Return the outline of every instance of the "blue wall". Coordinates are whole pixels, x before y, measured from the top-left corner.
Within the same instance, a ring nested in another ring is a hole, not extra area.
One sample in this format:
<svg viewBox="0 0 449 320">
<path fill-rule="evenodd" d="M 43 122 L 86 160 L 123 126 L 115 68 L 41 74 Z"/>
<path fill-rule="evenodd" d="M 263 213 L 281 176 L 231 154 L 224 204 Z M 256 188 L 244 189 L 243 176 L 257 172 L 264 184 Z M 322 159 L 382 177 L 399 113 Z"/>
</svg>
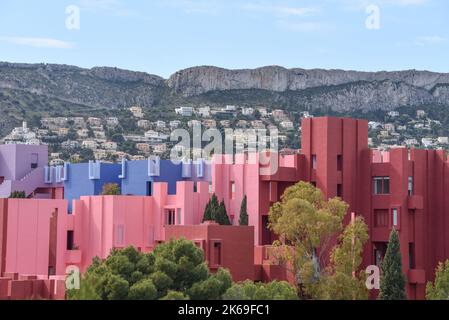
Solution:
<svg viewBox="0 0 449 320">
<path fill-rule="evenodd" d="M 192 164 L 192 174 L 190 178 L 183 178 L 182 171 L 182 164 L 175 164 L 169 160 L 160 160 L 160 175 L 152 177 L 148 175 L 148 160 L 143 160 L 141 161 L 131 161 L 125 162 L 125 177 L 121 183 L 122 195 L 139 195 L 143 196 L 147 195 L 148 182 L 168 182 L 168 193 L 172 195 L 176 194 L 176 185 L 177 181 L 211 181 L 211 165 L 204 163 L 204 173 L 203 177 L 197 177 L 196 164 Z"/>
<path fill-rule="evenodd" d="M 100 195 L 104 184 L 109 183 L 115 183 L 120 186 L 121 181 L 120 181 L 119 177 L 121 170 L 121 164 L 110 164 L 100 163 L 100 175 L 99 179 L 95 179 L 93 180 L 89 178 L 89 163 L 81 163 L 79 164 L 69 164 L 67 173 L 66 180 L 64 183 L 64 197 L 68 202 L 68 206 L 70 213 L 72 210 L 72 200 L 78 199 L 82 196 Z"/>
</svg>

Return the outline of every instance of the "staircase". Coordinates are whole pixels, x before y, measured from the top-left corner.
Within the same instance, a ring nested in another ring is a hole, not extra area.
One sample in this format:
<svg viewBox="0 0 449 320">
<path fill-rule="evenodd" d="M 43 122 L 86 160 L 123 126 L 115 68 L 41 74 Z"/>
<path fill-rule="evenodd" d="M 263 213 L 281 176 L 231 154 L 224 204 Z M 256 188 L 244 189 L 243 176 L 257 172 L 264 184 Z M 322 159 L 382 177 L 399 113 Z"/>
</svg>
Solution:
<svg viewBox="0 0 449 320">
<path fill-rule="evenodd" d="M 37 188 L 41 187 L 44 180 L 44 168 L 37 168 L 27 173 L 22 179 L 13 181 L 11 180 L 5 180 L 0 186 L 0 198 L 6 198 L 10 196 L 11 192 L 16 191 L 24 191 L 27 197 L 31 195 Z"/>
</svg>

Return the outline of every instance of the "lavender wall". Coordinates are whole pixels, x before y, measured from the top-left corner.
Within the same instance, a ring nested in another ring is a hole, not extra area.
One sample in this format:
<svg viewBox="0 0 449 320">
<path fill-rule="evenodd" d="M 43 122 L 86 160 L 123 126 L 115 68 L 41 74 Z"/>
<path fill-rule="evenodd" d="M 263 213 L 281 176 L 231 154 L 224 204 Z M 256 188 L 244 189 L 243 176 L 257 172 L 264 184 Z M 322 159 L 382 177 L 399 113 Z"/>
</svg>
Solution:
<svg viewBox="0 0 449 320">
<path fill-rule="evenodd" d="M 39 146 L 29 145 L 0 145 L 0 176 L 4 177 L 7 180 L 20 180 L 32 171 L 31 165 L 33 158 L 33 154 L 36 154 L 38 167 L 45 167 L 48 163 L 48 147 L 44 145 Z"/>
</svg>

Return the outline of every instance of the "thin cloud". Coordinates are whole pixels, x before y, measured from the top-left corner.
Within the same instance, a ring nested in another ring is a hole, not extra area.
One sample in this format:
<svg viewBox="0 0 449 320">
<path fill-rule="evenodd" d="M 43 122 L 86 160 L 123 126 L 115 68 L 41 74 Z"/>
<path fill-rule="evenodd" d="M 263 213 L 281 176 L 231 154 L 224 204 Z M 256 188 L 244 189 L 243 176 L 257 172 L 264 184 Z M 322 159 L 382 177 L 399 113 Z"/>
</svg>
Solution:
<svg viewBox="0 0 449 320">
<path fill-rule="evenodd" d="M 316 13 L 320 11 L 320 9 L 313 7 L 296 7 L 278 6 L 258 4 L 246 4 L 241 7 L 243 10 L 255 12 L 266 13 L 277 15 L 286 16 L 304 16 L 312 13 Z"/>
<path fill-rule="evenodd" d="M 55 39 L 48 38 L 32 37 L 0 37 L 0 41 L 4 41 L 12 44 L 37 48 L 45 48 L 66 49 L 70 49 L 74 47 L 74 43 L 64 41 Z"/>
<path fill-rule="evenodd" d="M 162 2 L 164 5 L 169 6 L 176 8 L 180 8 L 182 10 L 187 14 L 204 14 L 208 15 L 215 14 L 222 10 L 222 6 L 218 1 L 212 0 L 167 0 Z"/>
<path fill-rule="evenodd" d="M 292 31 L 301 32 L 309 32 L 322 30 L 324 28 L 324 24 L 323 24 L 319 22 L 297 22 L 284 20 L 280 20 L 279 19 L 278 24 L 281 28 Z"/>
<path fill-rule="evenodd" d="M 442 43 L 446 40 L 443 37 L 436 35 L 432 36 L 426 36 L 418 37 L 415 41 L 415 45 L 423 46 L 426 45 L 437 45 Z"/>
<path fill-rule="evenodd" d="M 371 0 L 334 0 L 334 2 L 341 4 L 345 10 L 364 10 L 370 5 L 375 4 L 381 7 L 408 7 L 419 6 L 427 4 L 431 2 L 431 0 L 379 0 L 375 1 Z"/>
<path fill-rule="evenodd" d="M 94 12 L 100 12 L 116 16 L 131 16 L 136 14 L 135 12 L 127 8 L 123 2 L 118 0 L 80 0 L 79 3 L 82 10 Z"/>
</svg>

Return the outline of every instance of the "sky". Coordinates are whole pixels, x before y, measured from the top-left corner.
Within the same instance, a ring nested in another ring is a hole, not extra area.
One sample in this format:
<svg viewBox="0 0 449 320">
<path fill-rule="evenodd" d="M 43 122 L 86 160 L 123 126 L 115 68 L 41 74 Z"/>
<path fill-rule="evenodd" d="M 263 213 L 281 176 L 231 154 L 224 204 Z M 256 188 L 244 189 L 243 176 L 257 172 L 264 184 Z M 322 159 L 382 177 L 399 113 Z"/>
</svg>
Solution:
<svg viewBox="0 0 449 320">
<path fill-rule="evenodd" d="M 0 0 L 0 61 L 32 63 L 52 63 L 76 65 L 81 67 L 108 66 L 152 73 L 166 78 L 178 70 L 199 65 L 212 65 L 231 69 L 254 68 L 269 65 L 278 65 L 288 68 L 318 68 L 369 71 L 414 69 L 442 72 L 449 72 L 449 0 L 282 0 L 278 1 L 258 0 L 99 0 Z"/>
</svg>

